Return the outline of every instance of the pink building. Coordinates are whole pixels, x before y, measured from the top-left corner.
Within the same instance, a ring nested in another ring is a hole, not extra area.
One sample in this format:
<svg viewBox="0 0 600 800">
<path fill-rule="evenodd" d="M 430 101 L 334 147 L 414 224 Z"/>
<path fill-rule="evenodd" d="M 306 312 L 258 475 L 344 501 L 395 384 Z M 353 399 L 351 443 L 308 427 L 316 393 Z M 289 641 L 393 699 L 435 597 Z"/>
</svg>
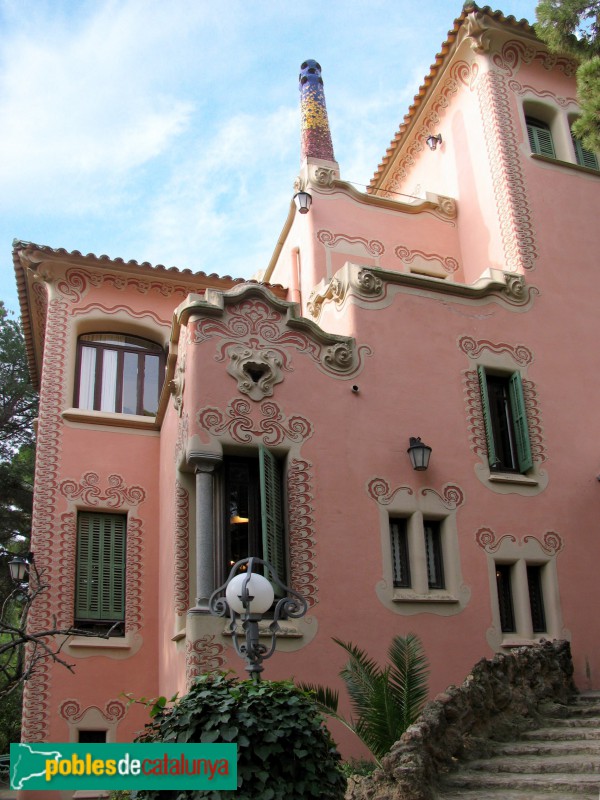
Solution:
<svg viewBox="0 0 600 800">
<path fill-rule="evenodd" d="M 35 612 L 36 625 L 51 619 L 101 632 L 119 622 L 112 638 L 73 638 L 63 650 L 77 672 L 49 665 L 26 684 L 24 740 L 72 741 L 97 736 L 127 742 L 147 721 L 140 707 L 126 708 L 122 692 L 151 696 L 181 692 L 199 671 L 228 668 L 243 671 L 222 620 L 206 614 L 207 600 L 237 558 L 269 552 L 286 580 L 309 601 L 305 619 L 286 622 L 265 676 L 335 684 L 345 656 L 331 636 L 355 642 L 382 660 L 393 635 L 417 632 L 431 660 L 431 692 L 462 680 L 477 659 L 546 637 L 571 639 L 578 686 L 600 689 L 597 552 L 600 458 L 596 443 L 598 378 L 584 351 L 600 339 L 596 276 L 600 238 L 597 221 L 600 180 L 597 157 L 572 140 L 569 126 L 577 112 L 573 62 L 548 53 L 528 25 L 494 12 L 470 9 L 457 20 L 364 195 L 342 180 L 330 137 L 318 63 L 301 65 L 302 163 L 297 188 L 313 198 L 309 213 L 299 214 L 293 202 L 262 282 L 231 279 L 16 243 L 15 260 L 33 375 L 41 390 L 33 549 L 50 580 L 50 592 Z M 413 471 L 407 452 L 410 437 L 421 437 L 433 450 L 427 471 Z M 261 494 L 274 489 L 280 513 L 269 528 L 261 517 Z M 334 729 L 347 755 L 360 752 L 355 741 Z M 270 480 L 258 467 L 268 459 Z"/>
</svg>

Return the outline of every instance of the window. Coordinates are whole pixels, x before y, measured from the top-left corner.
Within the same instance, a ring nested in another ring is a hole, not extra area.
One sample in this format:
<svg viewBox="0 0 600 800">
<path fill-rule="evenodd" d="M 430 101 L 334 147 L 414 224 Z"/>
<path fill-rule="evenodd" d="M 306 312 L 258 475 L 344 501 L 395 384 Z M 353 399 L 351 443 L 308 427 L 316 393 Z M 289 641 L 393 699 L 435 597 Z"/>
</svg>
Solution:
<svg viewBox="0 0 600 800">
<path fill-rule="evenodd" d="M 283 515 L 281 465 L 272 452 L 262 446 L 257 457 L 225 456 L 223 463 L 223 485 L 224 523 L 222 579 L 226 578 L 231 568 L 238 561 L 253 555 L 270 562 L 283 583 L 287 582 L 284 513 Z"/>
<path fill-rule="evenodd" d="M 78 743 L 106 743 L 107 737 L 107 730 L 78 730 Z"/>
<path fill-rule="evenodd" d="M 525 406 L 521 374 L 517 372 L 501 375 L 489 372 L 479 364 L 478 370 L 490 471 L 524 473 L 533 467 L 533 462 Z"/>
<path fill-rule="evenodd" d="M 580 140 L 573 136 L 572 139 L 575 151 L 576 159 L 577 164 L 596 170 L 600 169 L 597 156 L 594 152 L 584 148 Z"/>
<path fill-rule="evenodd" d="M 101 513 L 79 512 L 77 538 L 75 604 L 75 627 L 103 633 L 118 623 L 124 623 L 125 615 L 126 520 L 126 515 Z M 115 627 L 114 635 L 124 635 L 124 624 Z"/>
<path fill-rule="evenodd" d="M 411 580 L 411 560 L 418 561 L 422 559 L 422 569 L 418 563 L 414 564 L 415 583 L 420 583 L 419 575 L 427 576 L 427 589 L 445 589 L 443 562 L 441 520 L 423 520 L 420 532 L 415 536 L 415 523 L 418 524 L 418 520 L 411 521 L 411 529 L 412 548 L 409 542 L 409 520 L 405 518 L 391 518 L 390 523 L 390 534 L 392 561 L 393 586 L 397 588 L 404 588 L 415 589 Z M 423 579 L 423 586 L 418 589 L 425 589 Z"/>
<path fill-rule="evenodd" d="M 529 142 L 532 153 L 546 156 L 552 158 L 556 158 L 556 155 L 550 127 L 547 123 L 533 117 L 527 115 L 526 123 Z"/>
<path fill-rule="evenodd" d="M 543 577 L 544 565 L 540 565 L 518 562 L 514 564 L 496 564 L 496 576 L 497 592 L 501 631 L 505 633 L 517 633 L 518 627 L 514 607 L 514 592 L 521 588 L 519 578 L 519 572 L 523 578 L 522 572 L 523 568 L 527 586 L 526 599 L 521 610 L 521 616 L 528 615 L 529 619 L 521 620 L 521 627 L 535 634 L 547 633 L 547 625 L 544 607 L 543 586 Z M 513 579 L 516 585 L 513 587 Z"/>
<path fill-rule="evenodd" d="M 92 410 L 151 416 L 156 414 L 160 393 L 164 379 L 165 357 L 160 345 L 137 337 L 108 333 L 84 334 L 78 339 L 77 374 L 74 403 L 77 408 Z"/>
</svg>

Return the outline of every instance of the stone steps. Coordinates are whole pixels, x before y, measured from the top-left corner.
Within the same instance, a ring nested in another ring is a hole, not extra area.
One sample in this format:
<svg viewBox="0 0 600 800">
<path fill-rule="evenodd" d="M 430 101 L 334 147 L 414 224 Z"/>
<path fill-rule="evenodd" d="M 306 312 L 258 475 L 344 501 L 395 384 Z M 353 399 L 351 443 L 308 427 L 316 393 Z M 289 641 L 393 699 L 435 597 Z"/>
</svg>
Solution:
<svg viewBox="0 0 600 800">
<path fill-rule="evenodd" d="M 549 704 L 545 709 L 539 727 L 525 732 L 518 741 L 492 744 L 490 756 L 469 761 L 456 771 L 445 776 L 438 795 L 439 800 L 600 800 L 600 693 L 589 693 L 580 696 L 567 706 Z"/>
</svg>

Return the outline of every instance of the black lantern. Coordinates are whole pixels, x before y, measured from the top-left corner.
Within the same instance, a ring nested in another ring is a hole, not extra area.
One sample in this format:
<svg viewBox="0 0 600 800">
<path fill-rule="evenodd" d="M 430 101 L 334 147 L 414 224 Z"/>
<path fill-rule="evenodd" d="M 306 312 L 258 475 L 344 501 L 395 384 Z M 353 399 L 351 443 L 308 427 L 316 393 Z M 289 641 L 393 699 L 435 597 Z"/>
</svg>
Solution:
<svg viewBox="0 0 600 800">
<path fill-rule="evenodd" d="M 24 584 L 29 568 L 29 564 L 26 559 L 16 555 L 8 564 L 11 578 L 16 585 Z"/>
<path fill-rule="evenodd" d="M 442 143 L 442 134 L 435 135 L 431 134 L 426 138 L 426 143 L 431 150 L 433 151 L 436 149 L 437 145 Z"/>
<path fill-rule="evenodd" d="M 413 469 L 417 471 L 425 471 L 428 467 L 432 448 L 423 443 L 422 442 L 420 437 L 410 437 L 410 445 L 407 451 L 409 455 Z"/>
<path fill-rule="evenodd" d="M 294 201 L 298 210 L 300 214 L 306 214 L 309 212 L 312 202 L 312 197 L 309 193 L 304 191 L 300 191 L 294 195 Z"/>
</svg>

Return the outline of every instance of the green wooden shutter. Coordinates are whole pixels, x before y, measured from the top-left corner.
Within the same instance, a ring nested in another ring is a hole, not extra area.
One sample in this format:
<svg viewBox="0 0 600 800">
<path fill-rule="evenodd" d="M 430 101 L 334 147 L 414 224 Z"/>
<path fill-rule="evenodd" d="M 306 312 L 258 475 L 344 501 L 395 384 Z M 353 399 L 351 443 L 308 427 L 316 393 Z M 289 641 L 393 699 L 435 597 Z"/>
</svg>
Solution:
<svg viewBox="0 0 600 800">
<path fill-rule="evenodd" d="M 517 455 L 519 466 L 519 470 L 523 473 L 532 468 L 533 464 L 526 412 L 524 398 L 521 375 L 517 371 L 511 375 L 509 382 L 509 392 L 516 444 L 517 448 Z"/>
<path fill-rule="evenodd" d="M 598 170 L 599 166 L 598 158 L 594 152 L 584 148 L 580 140 L 573 136 L 572 138 L 575 150 L 577 164 L 593 169 Z"/>
<path fill-rule="evenodd" d="M 495 467 L 498 462 L 495 446 L 491 416 L 487 385 L 487 378 L 484 366 L 478 365 L 478 374 L 481 396 L 483 417 L 484 421 L 488 454 L 488 462 L 490 467 Z"/>
<path fill-rule="evenodd" d="M 125 605 L 125 575 L 126 517 L 121 515 L 81 512 L 78 517 L 75 617 L 81 620 L 97 620 L 118 621 L 124 619 Z"/>
<path fill-rule="evenodd" d="M 549 127 L 546 123 L 527 117 L 526 122 L 529 141 L 532 152 L 552 158 L 556 158 L 551 132 Z"/>
<path fill-rule="evenodd" d="M 282 582 L 286 583 L 287 578 L 286 572 L 285 530 L 282 505 L 281 470 L 278 462 L 270 451 L 262 445 L 259 450 L 262 533 L 263 558 L 271 563 Z M 281 594 L 280 590 L 276 589 L 276 594 Z"/>
</svg>

